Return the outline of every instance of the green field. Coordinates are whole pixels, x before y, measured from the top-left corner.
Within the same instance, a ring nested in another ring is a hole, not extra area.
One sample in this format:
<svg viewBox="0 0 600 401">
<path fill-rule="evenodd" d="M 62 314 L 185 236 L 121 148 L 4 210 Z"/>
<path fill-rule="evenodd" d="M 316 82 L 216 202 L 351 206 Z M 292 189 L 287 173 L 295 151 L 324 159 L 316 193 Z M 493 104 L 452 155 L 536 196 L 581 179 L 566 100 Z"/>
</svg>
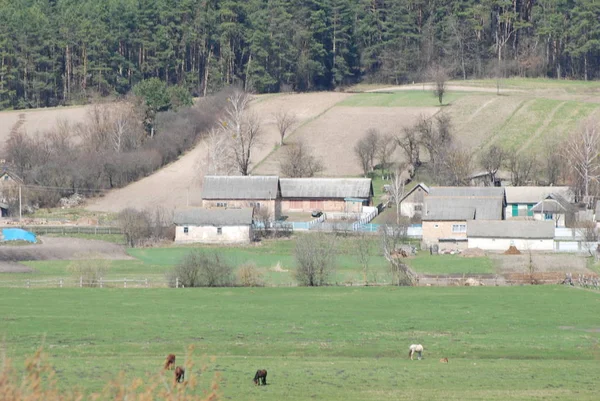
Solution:
<svg viewBox="0 0 600 401">
<path fill-rule="evenodd" d="M 195 345 L 197 357 L 215 356 L 200 380 L 209 381 L 213 372 L 220 372 L 222 399 L 245 400 L 371 400 L 394 399 L 419 400 L 508 400 L 554 399 L 567 400 L 597 400 L 600 354 L 600 318 L 597 313 L 600 296 L 597 292 L 554 286 L 521 287 L 321 288 L 200 289 L 188 290 L 160 289 L 71 289 L 37 290 L 1 289 L 0 334 L 4 341 L 7 354 L 21 370 L 24 358 L 43 345 L 57 373 L 59 386 L 80 388 L 85 391 L 97 391 L 120 371 L 124 371 L 126 381 L 158 371 L 167 353 L 174 352 L 182 364 L 187 345 Z M 411 342 L 425 345 L 424 360 L 408 361 L 406 354 Z M 269 386 L 256 388 L 250 380 L 257 368 L 267 368 Z M 438 363 L 440 357 L 449 357 L 450 364 Z"/>
<path fill-rule="evenodd" d="M 416 89 L 414 90 L 397 91 L 389 93 L 385 92 L 358 93 L 338 103 L 336 106 L 366 107 L 434 107 L 439 106 L 438 98 L 434 95 L 432 90 L 420 90 Z M 475 94 L 468 92 L 457 92 L 448 91 L 443 98 L 443 105 L 448 105 L 461 97 Z"/>
</svg>

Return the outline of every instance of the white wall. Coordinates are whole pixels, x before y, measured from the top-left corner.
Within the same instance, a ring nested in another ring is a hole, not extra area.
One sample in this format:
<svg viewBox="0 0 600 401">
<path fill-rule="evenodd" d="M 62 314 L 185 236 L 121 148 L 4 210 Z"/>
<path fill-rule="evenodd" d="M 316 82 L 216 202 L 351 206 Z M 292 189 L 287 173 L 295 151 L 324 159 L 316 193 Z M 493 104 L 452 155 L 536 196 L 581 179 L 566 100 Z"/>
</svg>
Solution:
<svg viewBox="0 0 600 401">
<path fill-rule="evenodd" d="M 554 240 L 552 239 L 535 240 L 531 239 L 520 239 L 516 238 L 512 239 L 500 238 L 478 238 L 468 237 L 468 248 L 479 248 L 485 250 L 492 250 L 505 251 L 512 245 L 522 252 L 530 249 L 536 251 L 552 251 L 554 248 Z"/>
<path fill-rule="evenodd" d="M 215 244 L 232 243 L 246 243 L 250 242 L 250 226 L 225 226 L 221 227 L 221 234 L 218 234 L 217 227 L 211 226 L 192 226 L 188 226 L 188 233 L 184 233 L 184 226 L 176 226 L 175 241 L 177 243 L 211 243 Z"/>
</svg>

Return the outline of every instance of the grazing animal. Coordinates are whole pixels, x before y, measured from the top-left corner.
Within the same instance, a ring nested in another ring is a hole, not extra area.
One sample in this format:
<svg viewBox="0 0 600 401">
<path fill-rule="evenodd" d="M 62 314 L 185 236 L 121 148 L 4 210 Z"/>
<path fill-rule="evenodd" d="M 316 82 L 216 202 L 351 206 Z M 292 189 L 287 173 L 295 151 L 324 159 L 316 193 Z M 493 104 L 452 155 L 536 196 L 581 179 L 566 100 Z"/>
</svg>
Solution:
<svg viewBox="0 0 600 401">
<path fill-rule="evenodd" d="M 185 371 L 185 369 L 180 366 L 177 366 L 175 369 L 174 376 L 175 374 L 175 381 L 176 383 L 180 383 L 184 381 Z"/>
<path fill-rule="evenodd" d="M 166 370 L 170 370 L 174 369 L 175 365 L 176 356 L 173 354 L 168 354 L 168 357 L 167 355 L 165 363 L 164 368 Z"/>
<path fill-rule="evenodd" d="M 440 361 L 442 363 L 447 363 L 449 362 L 448 359 L 449 358 L 441 358 Z"/>
<path fill-rule="evenodd" d="M 416 352 L 418 355 L 418 360 L 421 360 L 422 357 L 422 353 L 424 349 L 422 345 L 420 344 L 412 344 L 409 348 L 409 354 L 408 354 L 411 360 L 413 360 L 413 356 Z"/>
<path fill-rule="evenodd" d="M 253 380 L 256 386 L 261 384 L 264 385 L 267 385 L 266 381 L 267 375 L 267 371 L 265 370 L 257 370 L 257 371 Z"/>
</svg>

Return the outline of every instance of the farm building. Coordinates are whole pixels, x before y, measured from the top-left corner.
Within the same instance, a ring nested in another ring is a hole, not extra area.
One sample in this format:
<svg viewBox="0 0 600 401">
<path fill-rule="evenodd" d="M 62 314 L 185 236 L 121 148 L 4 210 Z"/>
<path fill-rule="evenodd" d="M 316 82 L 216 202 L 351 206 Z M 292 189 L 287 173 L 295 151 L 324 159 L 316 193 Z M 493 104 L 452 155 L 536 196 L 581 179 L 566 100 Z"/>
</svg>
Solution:
<svg viewBox="0 0 600 401">
<path fill-rule="evenodd" d="M 368 178 L 281 178 L 280 182 L 282 201 L 281 209 L 282 213 L 291 212 L 309 212 L 317 210 L 325 212 L 362 213 L 362 207 L 372 205 L 373 191 L 372 180 Z"/>
<path fill-rule="evenodd" d="M 216 243 L 221 244 L 242 243 L 246 243 L 250 242 L 252 238 L 253 208 L 232 209 L 220 208 L 211 209 L 199 208 L 190 208 L 176 211 L 174 217 L 173 221 L 176 226 L 175 243 Z"/>
<path fill-rule="evenodd" d="M 423 237 L 423 242 L 428 246 L 436 244 L 442 249 L 463 249 L 467 247 L 467 222 L 473 220 L 503 220 L 505 201 L 503 188 L 485 187 L 431 187 L 429 194 L 425 198 L 422 217 Z"/>
<path fill-rule="evenodd" d="M 5 167 L 3 169 L 0 173 L 0 202 L 5 203 L 9 203 L 13 200 L 18 199 L 18 187 L 23 184 L 22 179 L 12 172 Z M 5 210 L 8 211 L 8 206 Z"/>
<path fill-rule="evenodd" d="M 0 202 L 0 217 L 7 217 L 9 213 L 9 208 L 8 204 Z"/>
<path fill-rule="evenodd" d="M 472 174 L 468 177 L 470 181 L 470 186 L 493 187 L 501 187 L 506 185 L 510 183 L 510 173 L 503 171 L 498 171 L 493 175 L 487 171 L 480 171 Z"/>
<path fill-rule="evenodd" d="M 467 222 L 467 226 L 468 248 L 479 248 L 485 250 L 506 251 L 510 246 L 514 246 L 521 251 L 552 251 L 554 248 L 554 225 L 551 221 L 513 220 L 495 221 L 475 220 Z"/>
<path fill-rule="evenodd" d="M 553 221 L 556 228 L 557 227 L 571 227 L 575 224 L 576 207 L 566 199 L 560 195 L 551 193 L 531 208 L 534 220 L 549 221 Z"/>
<path fill-rule="evenodd" d="M 268 213 L 270 218 L 279 218 L 281 211 L 281 193 L 279 183 L 279 178 L 276 176 L 205 176 L 202 191 L 202 207 L 207 208 L 254 208 L 257 213 Z"/>
<path fill-rule="evenodd" d="M 401 200 L 400 207 L 402 216 L 406 216 L 411 218 L 415 216 L 421 216 L 425 196 L 429 193 L 429 187 L 423 183 L 419 183 L 406 194 Z"/>
<path fill-rule="evenodd" d="M 518 187 L 505 187 L 506 199 L 506 209 L 505 213 L 506 219 L 523 218 L 521 219 L 533 218 L 534 213 L 532 209 L 537 203 L 543 200 L 550 194 L 558 194 L 570 203 L 574 201 L 574 195 L 568 186 L 520 186 Z"/>
</svg>

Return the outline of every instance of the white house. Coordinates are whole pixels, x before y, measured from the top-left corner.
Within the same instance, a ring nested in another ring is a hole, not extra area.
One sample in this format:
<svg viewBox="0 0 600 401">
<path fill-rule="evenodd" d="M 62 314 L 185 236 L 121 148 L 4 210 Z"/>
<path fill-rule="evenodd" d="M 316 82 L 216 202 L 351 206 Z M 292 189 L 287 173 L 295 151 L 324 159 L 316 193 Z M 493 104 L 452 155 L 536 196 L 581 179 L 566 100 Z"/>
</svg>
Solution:
<svg viewBox="0 0 600 401">
<path fill-rule="evenodd" d="M 505 187 L 506 201 L 506 209 L 505 213 L 506 219 L 515 219 L 519 218 L 523 220 L 528 219 L 532 219 L 534 215 L 533 207 L 551 194 L 556 194 L 560 196 L 570 203 L 574 202 L 574 195 L 568 186 L 525 186 L 511 187 Z"/>
<path fill-rule="evenodd" d="M 534 220 L 543 221 L 553 221 L 556 228 L 565 227 L 572 227 L 576 219 L 575 216 L 576 210 L 575 206 L 562 196 L 551 192 L 546 198 L 539 202 L 531 208 Z"/>
<path fill-rule="evenodd" d="M 175 239 L 175 243 L 209 243 L 218 244 L 247 243 L 251 241 L 252 237 L 253 208 L 233 209 L 216 209 L 190 208 L 176 211 L 173 220 L 176 226 Z"/>
<path fill-rule="evenodd" d="M 423 183 L 419 183 L 408 192 L 403 197 L 400 202 L 401 216 L 407 216 L 411 218 L 416 215 L 421 216 L 423 208 L 424 200 L 425 196 L 429 193 L 429 187 Z"/>
<path fill-rule="evenodd" d="M 479 248 L 484 250 L 501 251 L 506 251 L 510 246 L 514 246 L 521 251 L 553 251 L 554 247 L 554 235 L 555 229 L 552 221 L 512 220 L 497 221 L 477 220 L 472 220 L 467 222 L 467 228 L 468 248 Z"/>
</svg>

